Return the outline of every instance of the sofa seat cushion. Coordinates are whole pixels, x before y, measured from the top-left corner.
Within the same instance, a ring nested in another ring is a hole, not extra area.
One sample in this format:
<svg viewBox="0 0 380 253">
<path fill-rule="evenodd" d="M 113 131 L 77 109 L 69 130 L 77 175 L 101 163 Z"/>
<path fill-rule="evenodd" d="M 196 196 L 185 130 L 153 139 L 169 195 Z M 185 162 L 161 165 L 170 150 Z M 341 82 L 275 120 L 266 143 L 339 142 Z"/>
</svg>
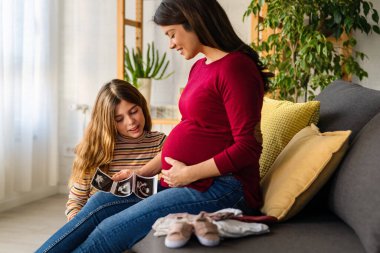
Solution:
<svg viewBox="0 0 380 253">
<path fill-rule="evenodd" d="M 196 237 L 192 237 L 188 244 L 182 248 L 176 249 L 169 249 L 164 246 L 164 237 L 154 237 L 152 230 L 146 237 L 133 247 L 133 251 L 137 253 L 144 253 L 148 252 L 161 253 L 177 252 L 180 253 L 240 253 L 266 253 L 270 252 L 297 253 L 302 253 L 306 252 L 311 253 L 334 253 L 338 252 L 353 253 L 363 253 L 365 252 L 358 238 L 350 227 L 346 225 L 338 219 L 333 214 L 324 214 L 319 216 L 309 217 L 298 217 L 287 222 L 269 225 L 271 232 L 267 234 L 234 239 L 228 239 L 222 240 L 220 245 L 216 247 L 207 247 L 203 246 L 197 241 Z"/>
<path fill-rule="evenodd" d="M 379 188 L 380 179 L 380 111 L 358 134 L 354 140 L 351 148 L 346 155 L 331 183 L 331 189 L 329 195 L 329 205 L 332 211 L 354 229 L 363 243 L 368 253 L 380 253 L 380 186 Z"/>
</svg>

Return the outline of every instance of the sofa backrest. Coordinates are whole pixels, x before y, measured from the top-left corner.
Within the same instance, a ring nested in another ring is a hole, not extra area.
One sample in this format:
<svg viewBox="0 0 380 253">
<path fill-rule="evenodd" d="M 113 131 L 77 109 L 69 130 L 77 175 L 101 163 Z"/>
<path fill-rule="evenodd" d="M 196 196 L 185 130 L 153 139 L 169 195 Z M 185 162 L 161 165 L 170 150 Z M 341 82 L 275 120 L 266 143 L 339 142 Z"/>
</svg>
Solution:
<svg viewBox="0 0 380 253">
<path fill-rule="evenodd" d="M 368 253 L 380 253 L 380 210 L 379 212 L 380 203 L 380 112 L 373 119 L 369 121 L 363 129 L 358 134 L 354 140 L 350 149 L 346 155 L 331 183 L 328 199 L 330 209 L 347 224 L 352 227 L 362 242 Z"/>
<path fill-rule="evenodd" d="M 334 81 L 315 98 L 320 101 L 320 121 L 318 125 L 322 132 L 340 130 L 353 130 L 350 138 L 351 146 L 331 180 L 317 196 L 311 204 L 315 207 L 326 206 L 328 201 L 328 208 L 346 223 L 353 228 L 361 240 L 368 253 L 380 252 L 380 211 L 376 208 L 380 207 L 380 158 L 380 91 L 375 90 L 342 81 Z"/>
<path fill-rule="evenodd" d="M 321 102 L 320 105 L 320 117 L 318 125 L 321 132 L 341 130 L 351 130 L 352 132 L 350 139 L 351 143 L 357 134 L 364 126 L 371 119 L 380 111 L 380 92 L 372 89 L 366 88 L 360 85 L 339 80 L 332 83 L 321 92 L 315 99 Z"/>
</svg>

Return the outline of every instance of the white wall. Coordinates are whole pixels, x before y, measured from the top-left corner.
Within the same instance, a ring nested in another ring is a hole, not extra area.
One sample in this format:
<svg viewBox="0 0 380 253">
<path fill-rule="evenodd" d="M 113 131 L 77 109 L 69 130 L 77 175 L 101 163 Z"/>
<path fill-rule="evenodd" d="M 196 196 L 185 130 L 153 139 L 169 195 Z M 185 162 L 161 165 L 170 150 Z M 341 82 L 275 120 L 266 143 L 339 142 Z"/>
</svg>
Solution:
<svg viewBox="0 0 380 253">
<path fill-rule="evenodd" d="M 65 156 L 67 147 L 73 147 L 81 138 L 84 118 L 81 112 L 69 110 L 71 104 L 87 104 L 92 105 L 98 90 L 104 82 L 116 77 L 116 0 L 62 0 L 60 8 L 62 10 L 60 18 L 61 22 L 60 31 L 61 49 L 59 62 L 60 74 L 60 109 L 59 113 L 60 151 L 60 183 L 62 191 L 66 190 L 65 186 L 70 173 L 73 157 Z M 185 86 L 190 68 L 196 59 L 186 61 L 175 52 L 171 52 L 168 48 L 168 40 L 156 26 L 151 21 L 156 7 L 160 0 L 144 0 L 144 38 L 145 44 L 154 40 L 161 52 L 167 52 L 170 60 L 170 68 L 175 70 L 175 75 L 166 80 L 153 82 L 152 105 L 173 104 L 177 103 L 179 92 L 179 88 Z M 380 35 L 367 35 L 357 34 L 358 42 L 357 49 L 366 52 L 370 59 L 363 62 L 363 67 L 369 72 L 369 78 L 359 83 L 365 86 L 380 90 L 380 71 L 378 71 L 380 59 L 380 54 L 378 47 L 380 40 Z M 226 11 L 237 33 L 244 41 L 249 42 L 250 34 L 250 20 L 242 21 L 242 15 L 251 0 L 219 0 Z M 134 0 L 127 0 L 126 13 L 134 19 Z M 127 29 L 127 43 L 134 47 L 134 38 L 133 29 Z M 380 0 L 374 0 L 375 8 L 380 9 Z M 85 117 L 89 118 L 89 112 Z"/>
<path fill-rule="evenodd" d="M 66 191 L 67 180 L 69 176 L 73 159 L 72 154 L 68 155 L 68 148 L 72 149 L 78 142 L 82 135 L 84 120 L 90 118 L 90 113 L 83 114 L 79 111 L 74 111 L 70 109 L 71 105 L 76 104 L 86 104 L 92 106 L 99 88 L 107 81 L 116 77 L 116 0 L 112 1 L 108 0 L 65 0 L 60 2 L 60 10 L 62 10 L 60 18 L 60 37 L 59 80 L 60 80 L 59 89 L 60 98 L 59 105 L 59 132 L 60 168 L 59 183 L 62 191 Z"/>
<path fill-rule="evenodd" d="M 355 77 L 353 81 L 362 85 L 373 89 L 380 90 L 380 73 L 379 69 L 380 63 L 380 52 L 379 48 L 380 42 L 380 35 L 375 33 L 368 35 L 360 33 L 356 33 L 355 36 L 358 42 L 357 46 L 354 48 L 357 50 L 365 53 L 368 57 L 368 59 L 365 59 L 361 64 L 364 70 L 368 71 L 368 78 L 361 81 L 356 78 Z M 374 8 L 380 12 L 380 0 L 373 0 Z"/>
</svg>

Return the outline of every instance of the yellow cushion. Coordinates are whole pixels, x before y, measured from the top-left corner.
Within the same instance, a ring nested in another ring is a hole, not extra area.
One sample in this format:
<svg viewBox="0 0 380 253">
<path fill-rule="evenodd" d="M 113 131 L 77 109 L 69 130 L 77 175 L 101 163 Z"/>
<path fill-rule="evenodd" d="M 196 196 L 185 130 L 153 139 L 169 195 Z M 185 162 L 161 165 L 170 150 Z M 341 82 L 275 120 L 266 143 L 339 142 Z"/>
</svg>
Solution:
<svg viewBox="0 0 380 253">
<path fill-rule="evenodd" d="M 288 101 L 283 101 L 266 98 L 264 98 L 261 121 L 261 128 L 263 139 L 263 148 L 260 160 L 260 177 L 263 178 L 272 164 L 294 135 L 302 129 L 312 123 L 317 124 L 319 117 L 320 101 L 311 101 L 304 103 L 295 103 Z"/>
<path fill-rule="evenodd" d="M 352 131 L 341 131 L 320 133 L 318 128 L 314 124 L 303 129 L 298 133 L 294 137 L 280 154 L 277 158 L 265 177 L 261 181 L 264 203 L 261 211 L 267 215 L 274 216 L 281 220 L 285 220 L 290 218 L 299 212 L 321 188 L 327 181 L 332 174 L 342 158 L 348 147 L 348 138 Z"/>
</svg>

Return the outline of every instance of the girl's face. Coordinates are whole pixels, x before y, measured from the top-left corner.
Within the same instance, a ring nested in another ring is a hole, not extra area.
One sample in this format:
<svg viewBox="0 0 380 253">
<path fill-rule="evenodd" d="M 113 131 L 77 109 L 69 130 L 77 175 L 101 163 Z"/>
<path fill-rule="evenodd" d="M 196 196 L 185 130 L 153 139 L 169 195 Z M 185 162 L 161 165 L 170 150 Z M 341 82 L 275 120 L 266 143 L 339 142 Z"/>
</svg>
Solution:
<svg viewBox="0 0 380 253">
<path fill-rule="evenodd" d="M 137 105 L 124 100 L 123 100 L 115 107 L 115 118 L 116 126 L 118 133 L 126 137 L 134 138 L 138 138 L 143 134 L 144 130 L 145 123 L 145 119 L 142 108 Z"/>
<path fill-rule="evenodd" d="M 165 34 L 169 37 L 169 49 L 176 49 L 186 60 L 191 59 L 195 57 L 201 51 L 202 45 L 199 40 L 197 35 L 192 31 L 186 31 L 181 23 L 176 25 L 161 26 L 161 28 Z"/>
</svg>

